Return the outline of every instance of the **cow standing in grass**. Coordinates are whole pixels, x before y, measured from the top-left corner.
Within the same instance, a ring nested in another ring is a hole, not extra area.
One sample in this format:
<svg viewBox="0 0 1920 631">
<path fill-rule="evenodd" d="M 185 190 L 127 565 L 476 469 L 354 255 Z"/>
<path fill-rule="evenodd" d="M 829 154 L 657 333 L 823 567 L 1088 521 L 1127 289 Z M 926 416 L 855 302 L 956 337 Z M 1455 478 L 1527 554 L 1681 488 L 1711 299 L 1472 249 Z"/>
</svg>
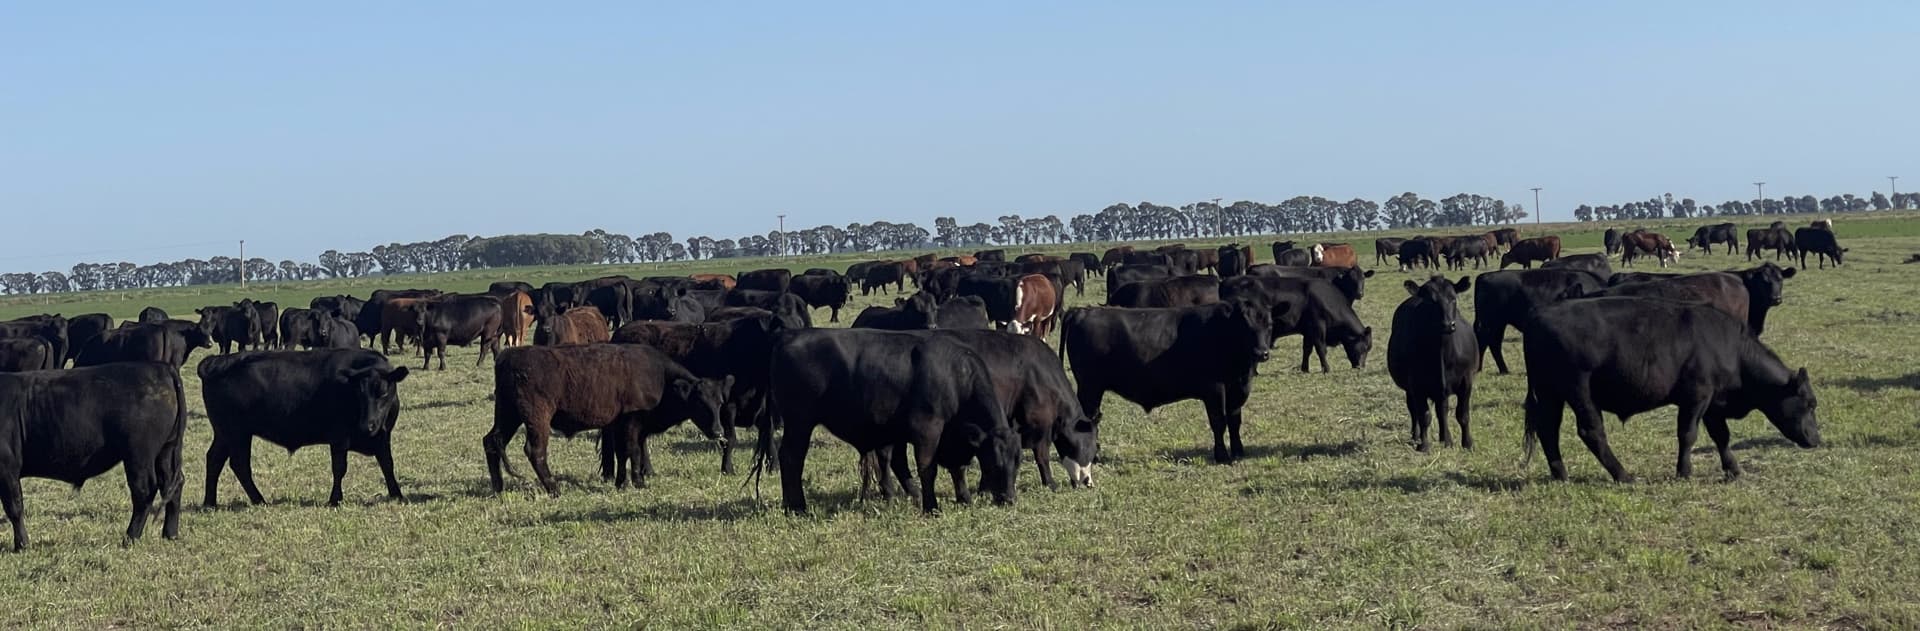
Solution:
<svg viewBox="0 0 1920 631">
<path fill-rule="evenodd" d="M 1447 400 L 1450 395 L 1456 400 L 1455 419 L 1459 422 L 1462 448 L 1472 449 L 1473 442 L 1470 430 L 1471 396 L 1478 369 L 1478 344 L 1472 328 L 1457 308 L 1457 294 L 1470 289 L 1470 279 L 1463 277 L 1453 284 L 1436 275 L 1423 284 L 1408 280 L 1403 284 L 1411 296 L 1396 307 L 1388 349 L 1388 370 L 1394 381 L 1405 393 L 1406 404 L 1411 420 L 1411 437 L 1418 450 L 1429 451 L 1429 402 L 1439 423 L 1441 445 L 1451 445 L 1451 439 L 1447 421 Z"/>
</svg>

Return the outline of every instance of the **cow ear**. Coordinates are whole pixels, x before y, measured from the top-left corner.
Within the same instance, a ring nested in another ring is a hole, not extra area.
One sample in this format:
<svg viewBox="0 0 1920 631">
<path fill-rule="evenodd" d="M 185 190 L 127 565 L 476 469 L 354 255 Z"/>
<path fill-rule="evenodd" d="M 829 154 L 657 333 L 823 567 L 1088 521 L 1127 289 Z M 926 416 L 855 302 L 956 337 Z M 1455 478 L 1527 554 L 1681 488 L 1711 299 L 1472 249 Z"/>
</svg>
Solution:
<svg viewBox="0 0 1920 631">
<path fill-rule="evenodd" d="M 1453 285 L 1457 293 L 1464 293 L 1470 290 L 1471 284 L 1471 277 L 1463 276 Z"/>
<path fill-rule="evenodd" d="M 1782 278 L 1792 278 L 1796 275 L 1797 271 L 1794 267 L 1788 267 L 1783 269 L 1781 273 Z"/>
<path fill-rule="evenodd" d="M 1797 372 L 1794 378 L 1794 381 L 1799 384 L 1806 384 L 1810 382 L 1810 377 L 1805 367 L 1801 367 Z"/>
<path fill-rule="evenodd" d="M 1375 271 L 1371 270 L 1367 270 L 1362 273 L 1362 278 L 1371 278 L 1375 275 Z"/>
<path fill-rule="evenodd" d="M 1417 295 L 1421 285 L 1417 284 L 1411 279 L 1403 281 L 1403 286 L 1410 295 Z"/>
<path fill-rule="evenodd" d="M 672 385 L 680 400 L 688 400 L 692 398 L 698 387 L 698 380 L 684 379 L 674 379 Z"/>
<path fill-rule="evenodd" d="M 390 383 L 396 384 L 404 381 L 409 374 L 409 369 L 404 366 L 396 368 L 385 375 L 385 379 Z"/>
</svg>

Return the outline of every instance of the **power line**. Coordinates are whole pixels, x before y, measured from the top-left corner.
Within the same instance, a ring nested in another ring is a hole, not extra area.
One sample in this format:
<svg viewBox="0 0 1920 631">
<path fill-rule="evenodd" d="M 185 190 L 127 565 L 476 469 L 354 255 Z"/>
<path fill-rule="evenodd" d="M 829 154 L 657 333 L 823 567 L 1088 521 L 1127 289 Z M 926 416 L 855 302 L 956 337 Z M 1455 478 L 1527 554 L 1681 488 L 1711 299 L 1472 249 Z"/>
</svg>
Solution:
<svg viewBox="0 0 1920 631">
<path fill-rule="evenodd" d="M 46 258 L 96 256 L 101 255 L 176 249 L 180 248 L 219 245 L 231 243 L 227 241 L 207 241 L 201 242 L 134 248 L 76 252 L 17 255 L 0 257 L 0 261 L 20 260 Z"/>
</svg>

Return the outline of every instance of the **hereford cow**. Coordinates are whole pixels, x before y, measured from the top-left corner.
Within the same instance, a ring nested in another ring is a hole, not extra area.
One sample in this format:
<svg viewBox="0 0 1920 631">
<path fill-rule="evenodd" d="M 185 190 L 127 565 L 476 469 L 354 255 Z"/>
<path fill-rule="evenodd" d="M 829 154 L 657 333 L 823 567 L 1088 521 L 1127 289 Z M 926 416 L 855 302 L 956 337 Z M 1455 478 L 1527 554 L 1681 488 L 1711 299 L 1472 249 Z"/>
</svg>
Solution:
<svg viewBox="0 0 1920 631">
<path fill-rule="evenodd" d="M 1016 279 L 1015 310 L 1009 326 L 1013 333 L 1031 335 L 1038 338 L 1045 338 L 1055 323 L 1055 318 L 1059 310 L 1060 298 L 1057 284 L 1046 276 L 1038 274 L 1029 274 Z"/>
<path fill-rule="evenodd" d="M 381 468 L 390 500 L 403 499 L 392 465 L 391 436 L 401 408 L 397 386 L 408 376 L 408 368 L 391 366 L 386 358 L 367 349 L 248 353 L 207 358 L 197 366 L 213 440 L 207 452 L 205 506 L 218 506 L 217 487 L 222 467 L 229 465 L 253 505 L 265 501 L 254 481 L 251 467 L 252 441 L 255 436 L 292 451 L 305 446 L 327 444 L 331 453 L 333 482 L 328 504 L 337 507 L 343 499 L 342 485 L 349 451 L 373 456 Z"/>
<path fill-rule="evenodd" d="M 1350 244 L 1340 243 L 1322 243 L 1315 246 L 1316 257 L 1315 266 L 1331 268 L 1352 267 L 1357 267 L 1358 261 L 1357 253 Z"/>
<path fill-rule="evenodd" d="M 1677 261 L 1680 255 L 1666 236 L 1662 234 L 1643 230 L 1636 230 L 1622 236 L 1622 264 L 1631 267 L 1634 259 L 1649 255 L 1654 256 L 1662 268 L 1667 267 L 1669 263 Z"/>
</svg>

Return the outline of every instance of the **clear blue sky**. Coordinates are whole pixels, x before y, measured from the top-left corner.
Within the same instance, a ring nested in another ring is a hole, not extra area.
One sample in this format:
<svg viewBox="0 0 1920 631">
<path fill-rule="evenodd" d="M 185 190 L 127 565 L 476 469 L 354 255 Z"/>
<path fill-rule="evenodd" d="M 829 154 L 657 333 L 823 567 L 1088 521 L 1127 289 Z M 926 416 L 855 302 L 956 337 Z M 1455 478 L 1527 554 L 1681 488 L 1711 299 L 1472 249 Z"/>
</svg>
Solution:
<svg viewBox="0 0 1920 631">
<path fill-rule="evenodd" d="M 1769 195 L 1883 191 L 1889 174 L 1920 190 L 1915 154 L 1920 108 L 1920 3 L 1908 2 L 1422 2 L 530 3 L 16 3 L 0 7 L 0 201 L 10 236 L 0 270 L 65 269 L 78 260 L 167 260 L 224 253 L 226 245 L 142 249 L 247 238 L 250 253 L 276 260 L 456 234 L 609 231 L 726 237 L 765 232 L 784 211 L 789 228 L 880 219 L 920 221 L 1085 213 L 1115 202 L 1183 203 L 1215 197 L 1277 201 L 1296 194 L 1382 199 L 1408 189 L 1432 198 L 1471 191 L 1531 204 L 1529 186 L 1544 186 L 1548 219 L 1569 218 L 1573 204 L 1633 201 L 1669 192 L 1707 202 L 1752 195 L 1751 181 L 1766 179 Z"/>
</svg>

